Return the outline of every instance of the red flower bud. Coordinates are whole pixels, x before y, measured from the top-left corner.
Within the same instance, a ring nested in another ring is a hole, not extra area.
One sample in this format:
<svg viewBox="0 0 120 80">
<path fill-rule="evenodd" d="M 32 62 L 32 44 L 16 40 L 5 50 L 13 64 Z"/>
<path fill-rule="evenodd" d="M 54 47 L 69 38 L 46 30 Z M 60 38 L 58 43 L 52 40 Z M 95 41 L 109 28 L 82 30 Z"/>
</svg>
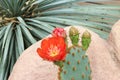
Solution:
<svg viewBox="0 0 120 80">
<path fill-rule="evenodd" d="M 52 33 L 52 36 L 56 37 L 60 36 L 65 38 L 66 37 L 66 33 L 64 29 L 62 28 L 55 28 Z"/>
</svg>

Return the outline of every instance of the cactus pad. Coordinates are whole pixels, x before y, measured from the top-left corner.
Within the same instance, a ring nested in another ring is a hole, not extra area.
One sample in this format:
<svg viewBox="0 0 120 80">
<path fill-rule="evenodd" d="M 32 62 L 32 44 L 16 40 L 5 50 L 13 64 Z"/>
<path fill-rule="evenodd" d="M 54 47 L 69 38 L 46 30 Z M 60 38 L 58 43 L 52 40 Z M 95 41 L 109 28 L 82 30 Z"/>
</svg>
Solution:
<svg viewBox="0 0 120 80">
<path fill-rule="evenodd" d="M 69 49 L 69 53 L 68 53 L 64 62 L 63 61 L 63 65 L 61 69 L 60 70 L 60 80 L 91 80 L 91 76 L 90 73 L 91 75 L 90 64 L 87 56 L 86 53 L 85 55 L 86 51 L 82 49 L 82 48 L 78 46 L 75 46 Z"/>
</svg>

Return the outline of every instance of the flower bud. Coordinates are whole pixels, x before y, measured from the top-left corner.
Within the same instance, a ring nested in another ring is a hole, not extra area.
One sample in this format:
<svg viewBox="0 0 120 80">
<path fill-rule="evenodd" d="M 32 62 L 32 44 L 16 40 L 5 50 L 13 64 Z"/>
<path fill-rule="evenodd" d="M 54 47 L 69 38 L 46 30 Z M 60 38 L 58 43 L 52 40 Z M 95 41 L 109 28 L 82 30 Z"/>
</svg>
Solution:
<svg viewBox="0 0 120 80">
<path fill-rule="evenodd" d="M 90 32 L 87 31 L 87 30 L 83 33 L 82 37 L 86 38 L 90 38 L 91 36 Z"/>
<path fill-rule="evenodd" d="M 73 45 L 78 45 L 79 39 L 79 32 L 75 27 L 71 27 L 69 30 L 69 36 Z"/>
<path fill-rule="evenodd" d="M 69 31 L 69 35 L 71 36 L 79 34 L 79 32 L 75 27 L 71 27 Z"/>
<path fill-rule="evenodd" d="M 56 37 L 60 36 L 61 37 L 66 38 L 66 31 L 62 28 L 55 28 L 52 33 L 52 36 Z"/>
<path fill-rule="evenodd" d="M 87 30 L 83 33 L 82 38 L 82 45 L 83 49 L 86 49 L 84 50 L 88 49 L 89 45 L 91 41 L 91 35 Z"/>
</svg>

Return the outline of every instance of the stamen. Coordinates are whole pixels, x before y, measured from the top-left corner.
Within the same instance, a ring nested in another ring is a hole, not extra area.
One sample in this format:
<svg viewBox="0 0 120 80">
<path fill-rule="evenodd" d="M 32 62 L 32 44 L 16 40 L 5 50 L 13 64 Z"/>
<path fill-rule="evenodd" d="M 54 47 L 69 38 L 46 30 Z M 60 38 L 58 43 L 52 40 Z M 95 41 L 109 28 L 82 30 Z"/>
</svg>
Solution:
<svg viewBox="0 0 120 80">
<path fill-rule="evenodd" d="M 57 46 L 55 46 L 51 45 L 49 49 L 49 52 L 50 56 L 54 57 L 54 56 L 58 55 L 60 51 Z"/>
</svg>

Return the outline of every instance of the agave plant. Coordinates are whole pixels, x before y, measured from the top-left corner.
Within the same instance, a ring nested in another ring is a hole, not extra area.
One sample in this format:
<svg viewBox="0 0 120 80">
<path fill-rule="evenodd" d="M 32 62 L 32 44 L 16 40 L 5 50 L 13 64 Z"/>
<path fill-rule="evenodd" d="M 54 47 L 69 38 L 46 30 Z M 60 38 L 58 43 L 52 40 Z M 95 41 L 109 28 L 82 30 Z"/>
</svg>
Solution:
<svg viewBox="0 0 120 80">
<path fill-rule="evenodd" d="M 64 27 L 70 25 L 78 25 L 87 27 L 89 29 L 93 30 L 93 31 L 98 33 L 101 37 L 106 38 L 109 32 L 110 32 L 111 26 L 114 22 L 120 18 L 119 13 L 119 5 L 109 5 L 99 4 L 95 2 L 89 2 L 92 1 L 101 1 L 99 0 L 52 0 L 0 0 L 0 80 L 7 80 L 7 79 L 9 75 L 12 70 L 14 64 L 22 52 L 23 51 L 32 44 L 48 35 L 55 27 Z M 88 3 L 90 3 L 86 5 L 82 5 L 78 3 Z"/>
</svg>

